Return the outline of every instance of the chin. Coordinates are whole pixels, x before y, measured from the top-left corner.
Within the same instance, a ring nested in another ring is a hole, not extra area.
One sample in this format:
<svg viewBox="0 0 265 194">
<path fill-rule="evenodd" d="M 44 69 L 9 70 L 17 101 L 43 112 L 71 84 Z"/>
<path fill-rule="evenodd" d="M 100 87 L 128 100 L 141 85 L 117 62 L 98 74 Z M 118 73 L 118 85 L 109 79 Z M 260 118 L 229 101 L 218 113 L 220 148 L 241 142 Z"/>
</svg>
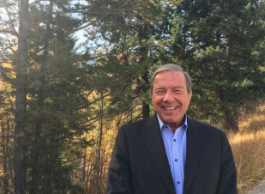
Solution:
<svg viewBox="0 0 265 194">
<path fill-rule="evenodd" d="M 175 123 L 177 122 L 173 119 L 164 119 L 165 123 L 169 123 L 167 124 L 171 123 Z"/>
</svg>

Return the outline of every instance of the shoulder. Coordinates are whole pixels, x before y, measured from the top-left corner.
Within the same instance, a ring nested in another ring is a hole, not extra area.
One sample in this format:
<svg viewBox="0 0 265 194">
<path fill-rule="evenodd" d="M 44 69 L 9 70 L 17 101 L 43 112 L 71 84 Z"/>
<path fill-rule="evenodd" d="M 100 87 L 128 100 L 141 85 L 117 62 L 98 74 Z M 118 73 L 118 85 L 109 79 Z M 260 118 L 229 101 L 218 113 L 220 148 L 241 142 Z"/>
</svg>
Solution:
<svg viewBox="0 0 265 194">
<path fill-rule="evenodd" d="M 121 127 L 123 130 L 136 129 L 140 127 L 145 125 L 149 119 L 150 118 L 148 118 L 134 122 L 124 125 Z"/>
<path fill-rule="evenodd" d="M 137 131 L 139 132 L 146 129 L 147 128 L 151 127 L 152 128 L 157 127 L 159 126 L 158 122 L 157 117 L 158 116 L 154 115 L 150 117 L 145 119 L 130 123 L 125 125 L 121 127 L 121 130 L 128 131 Z"/>
<path fill-rule="evenodd" d="M 190 120 L 190 125 L 188 122 L 188 133 L 189 135 L 194 137 L 194 134 L 199 135 L 200 135 L 203 137 L 203 141 L 204 149 L 210 150 L 214 150 L 214 152 L 223 151 L 224 151 L 229 154 L 231 154 L 231 151 L 230 144 L 226 135 L 223 131 L 219 129 L 208 124 L 203 123 L 198 121 L 192 120 Z M 228 149 L 228 153 L 227 151 Z"/>
<path fill-rule="evenodd" d="M 201 122 L 188 118 L 188 126 L 192 125 L 191 126 L 198 129 L 199 130 L 206 130 L 208 132 L 219 133 L 223 134 L 224 132 L 221 130 L 208 124 Z"/>
<path fill-rule="evenodd" d="M 141 137 L 143 133 L 148 131 L 148 132 L 152 133 L 157 130 L 159 130 L 159 126 L 156 115 L 153 116 L 142 120 L 141 120 L 124 125 L 119 129 L 118 135 L 121 134 L 127 138 L 125 139 L 134 139 L 135 142 L 135 139 L 141 139 Z"/>
</svg>

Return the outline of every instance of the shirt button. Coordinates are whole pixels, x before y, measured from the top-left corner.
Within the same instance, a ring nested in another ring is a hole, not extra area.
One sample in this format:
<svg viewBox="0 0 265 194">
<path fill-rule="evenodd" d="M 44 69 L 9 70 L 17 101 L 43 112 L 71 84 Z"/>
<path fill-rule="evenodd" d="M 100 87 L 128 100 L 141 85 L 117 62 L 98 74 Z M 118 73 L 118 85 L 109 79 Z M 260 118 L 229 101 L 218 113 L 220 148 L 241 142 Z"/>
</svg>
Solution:
<svg viewBox="0 0 265 194">
<path fill-rule="evenodd" d="M 180 184 L 180 181 L 177 181 L 177 184 Z"/>
<path fill-rule="evenodd" d="M 175 159 L 175 162 L 179 161 L 177 160 L 179 159 Z"/>
<path fill-rule="evenodd" d="M 174 139 L 174 142 L 176 142 L 176 139 Z"/>
</svg>

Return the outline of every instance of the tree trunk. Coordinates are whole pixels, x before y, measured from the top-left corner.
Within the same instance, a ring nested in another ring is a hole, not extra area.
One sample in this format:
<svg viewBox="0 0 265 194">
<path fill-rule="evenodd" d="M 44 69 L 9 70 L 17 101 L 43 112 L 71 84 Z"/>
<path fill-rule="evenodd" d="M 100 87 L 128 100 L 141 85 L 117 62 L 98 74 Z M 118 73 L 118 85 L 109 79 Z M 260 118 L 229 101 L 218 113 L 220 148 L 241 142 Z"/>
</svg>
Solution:
<svg viewBox="0 0 265 194">
<path fill-rule="evenodd" d="M 7 169 L 8 171 L 7 176 L 8 180 L 9 183 L 8 183 L 9 187 L 7 188 L 11 188 L 11 185 L 13 185 L 13 163 L 11 157 L 7 157 L 7 167 L 8 165 Z M 10 119 L 8 118 L 7 122 L 6 135 L 6 145 L 9 145 L 10 139 L 10 133 L 12 133 L 12 134 L 14 133 L 9 130 L 12 129 L 14 129 L 13 125 L 13 121 L 8 120 Z M 11 153 L 11 149 L 7 146 L 6 148 L 6 152 L 9 153 Z M 11 128 L 10 127 L 10 122 L 11 122 Z M 11 180 L 11 181 L 10 183 L 9 181 Z M 8 193 L 10 193 L 9 191 Z"/>
<path fill-rule="evenodd" d="M 145 119 L 143 118 L 147 118 L 151 115 L 149 115 L 149 111 L 150 109 L 148 104 L 144 101 L 142 101 L 142 118 Z"/>
<path fill-rule="evenodd" d="M 231 110 L 227 109 L 229 110 L 225 110 L 225 114 L 228 122 L 230 126 L 233 131 L 238 132 L 239 130 L 239 128 L 235 119 L 231 112 Z"/>
<path fill-rule="evenodd" d="M 187 42 L 186 38 L 187 34 L 186 36 L 187 30 L 187 25 L 185 24 L 183 28 L 183 36 L 182 47 L 182 51 L 184 55 L 186 52 L 186 48 Z"/>
<path fill-rule="evenodd" d="M 224 99 L 226 98 L 225 95 L 224 91 L 220 88 L 218 89 L 219 95 L 220 100 L 223 105 L 224 112 L 228 123 L 232 130 L 236 132 L 239 131 L 239 128 L 235 119 L 232 114 L 232 113 L 231 109 L 225 107 L 226 100 Z"/>
<path fill-rule="evenodd" d="M 40 130 L 42 126 L 42 123 L 38 120 L 36 124 L 35 131 L 35 135 L 33 143 L 33 159 L 31 184 L 30 193 L 33 194 L 38 193 L 38 181 L 40 177 L 38 169 L 39 159 L 39 152 L 37 144 L 38 144 L 40 136 Z M 39 100 L 38 105 L 40 108 L 40 110 L 42 110 L 43 104 L 43 94 L 42 90 L 43 88 L 41 86 L 39 93 Z"/>
<path fill-rule="evenodd" d="M 96 188 L 97 192 L 95 193 L 100 194 L 101 192 L 101 172 L 100 168 L 102 160 L 101 162 L 101 146 L 102 142 L 103 128 L 103 120 L 104 106 L 104 102 L 103 93 L 101 92 L 102 101 L 101 102 L 101 112 L 100 125 L 98 139 L 98 143 L 96 164 L 95 163 L 96 167 Z"/>
<path fill-rule="evenodd" d="M 27 56 L 28 52 L 27 48 L 28 30 L 28 0 L 21 0 L 21 3 L 19 13 L 19 25 L 18 44 L 17 57 L 15 61 L 17 67 L 16 82 L 16 96 L 15 121 L 14 142 L 15 146 L 14 151 L 14 194 L 25 194 L 25 184 L 26 186 L 25 171 L 24 161 L 25 155 L 23 149 L 25 141 L 24 142 L 23 133 L 24 128 L 23 123 L 25 118 L 26 108 L 26 92 L 25 88 L 26 74 Z"/>
<path fill-rule="evenodd" d="M 142 19 L 139 13 L 139 11 L 137 17 L 137 21 L 136 21 L 139 26 L 138 31 L 138 43 L 141 43 L 143 38 L 144 38 L 144 34 L 143 33 L 144 29 L 143 25 L 139 25 L 142 24 Z M 150 89 L 146 87 L 145 83 L 149 83 L 148 82 L 148 73 L 147 68 L 144 67 L 144 71 L 142 75 L 142 79 L 146 82 L 141 84 L 141 90 L 144 94 L 145 93 Z M 142 119 L 147 118 L 151 115 L 149 115 L 149 111 L 150 109 L 148 104 L 143 100 L 142 103 Z M 139 52 L 139 65 L 143 65 L 141 64 L 144 60 L 144 54 L 146 54 L 146 49 L 143 45 L 143 47 L 140 47 Z"/>
<path fill-rule="evenodd" d="M 150 109 L 148 104 L 144 101 L 142 101 L 142 118 L 144 119 L 149 117 L 150 116 L 149 113 Z M 146 84 L 147 82 L 148 84 L 148 75 L 147 70 L 146 68 L 143 76 L 144 77 L 142 77 Z M 150 88 L 146 88 L 146 85 L 142 84 L 142 92 L 146 93 L 149 89 Z"/>
<path fill-rule="evenodd" d="M 82 176 L 85 183 L 83 186 L 83 190 L 82 194 L 86 194 L 87 188 L 88 179 L 86 171 L 87 167 L 87 149 L 85 148 L 83 148 L 83 152 L 84 156 L 83 161 L 83 169 L 82 169 L 83 171 Z M 87 134 L 85 134 L 85 138 L 87 141 Z"/>
<path fill-rule="evenodd" d="M 6 157 L 7 149 L 7 133 L 5 129 L 4 123 L 2 120 L 1 124 L 2 136 L 2 141 L 3 163 L 3 179 L 4 193 L 2 194 L 8 194 L 8 190 L 9 186 L 8 182 L 7 163 L 7 155 Z"/>
</svg>

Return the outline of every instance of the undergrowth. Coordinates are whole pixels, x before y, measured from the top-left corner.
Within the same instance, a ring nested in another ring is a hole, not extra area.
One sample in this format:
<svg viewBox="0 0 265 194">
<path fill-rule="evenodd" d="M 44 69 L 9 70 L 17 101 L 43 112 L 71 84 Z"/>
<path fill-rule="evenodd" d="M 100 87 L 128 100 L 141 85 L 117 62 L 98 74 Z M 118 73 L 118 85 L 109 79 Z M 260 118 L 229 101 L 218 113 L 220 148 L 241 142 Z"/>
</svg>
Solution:
<svg viewBox="0 0 265 194">
<path fill-rule="evenodd" d="M 242 194 L 253 188 L 260 182 L 265 179 L 265 104 L 264 106 L 259 107 L 256 112 L 251 115 L 247 120 L 239 122 L 240 131 L 235 134 L 231 134 L 233 133 L 228 134 L 228 138 L 231 145 L 237 170 L 238 178 L 238 183 L 237 183 L 239 194 Z"/>
</svg>

